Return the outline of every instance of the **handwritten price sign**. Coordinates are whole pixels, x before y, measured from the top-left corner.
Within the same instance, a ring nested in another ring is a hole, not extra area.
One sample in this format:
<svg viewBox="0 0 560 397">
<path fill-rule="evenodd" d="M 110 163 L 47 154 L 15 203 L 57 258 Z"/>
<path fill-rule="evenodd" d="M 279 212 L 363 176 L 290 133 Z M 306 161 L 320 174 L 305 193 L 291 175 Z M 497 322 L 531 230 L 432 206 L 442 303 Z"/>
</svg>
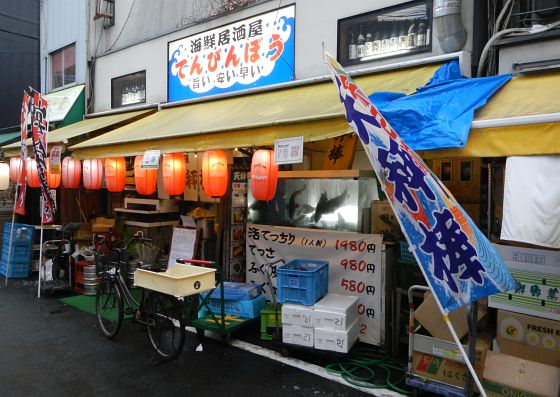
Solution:
<svg viewBox="0 0 560 397">
<path fill-rule="evenodd" d="M 360 341 L 376 345 L 384 344 L 384 309 L 383 304 L 385 267 L 382 261 L 382 235 L 376 235 L 299 228 L 277 227 L 252 224 L 248 224 L 246 244 L 247 260 L 247 271 L 246 278 L 248 282 L 252 281 L 261 284 L 268 298 L 271 299 L 270 291 L 276 291 L 276 268 L 293 259 L 306 259 L 325 260 L 329 262 L 329 293 L 359 296 L 360 334 Z M 269 272 L 272 286 L 268 284 L 267 272 Z"/>
</svg>

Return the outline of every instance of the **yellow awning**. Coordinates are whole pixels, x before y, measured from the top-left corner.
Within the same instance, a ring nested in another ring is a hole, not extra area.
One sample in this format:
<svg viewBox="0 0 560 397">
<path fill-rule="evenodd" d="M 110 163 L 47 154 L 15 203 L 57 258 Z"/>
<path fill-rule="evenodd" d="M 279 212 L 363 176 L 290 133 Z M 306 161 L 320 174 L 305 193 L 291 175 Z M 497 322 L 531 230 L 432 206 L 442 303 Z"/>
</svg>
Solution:
<svg viewBox="0 0 560 397">
<path fill-rule="evenodd" d="M 519 155 L 555 154 L 560 153 L 560 104 L 557 87 L 560 87 L 560 73 L 556 72 L 515 76 L 490 99 L 487 105 L 476 112 L 474 122 L 465 147 L 458 149 L 440 149 L 420 152 L 421 156 L 426 159 L 456 157 L 501 157 Z M 551 117 L 538 117 L 546 114 Z M 546 119 L 554 121 L 541 121 Z"/>
<path fill-rule="evenodd" d="M 65 143 L 74 138 L 81 137 L 87 134 L 102 133 L 112 128 L 117 128 L 126 124 L 134 122 L 155 112 L 155 108 L 135 111 L 112 114 L 104 116 L 99 116 L 88 118 L 68 126 L 53 130 L 48 132 L 48 145 Z M 5 156 L 9 157 L 19 155 L 20 151 L 20 142 L 16 142 L 2 147 Z M 27 145 L 32 147 L 32 139 L 27 139 Z M 68 142 L 72 144 L 76 142 Z"/>
<path fill-rule="evenodd" d="M 274 139 L 301 136 L 308 142 L 339 136 L 351 131 L 344 117 L 343 108 L 338 99 L 336 89 L 331 81 L 255 94 L 201 102 L 165 109 L 139 121 L 70 147 L 75 157 L 86 158 L 138 155 L 149 149 L 158 149 L 164 152 L 190 152 L 212 149 L 274 145 Z M 355 78 L 359 85 L 367 94 L 374 91 L 391 91 L 409 94 L 427 82 L 439 65 L 428 65 L 411 69 L 404 69 Z"/>
</svg>

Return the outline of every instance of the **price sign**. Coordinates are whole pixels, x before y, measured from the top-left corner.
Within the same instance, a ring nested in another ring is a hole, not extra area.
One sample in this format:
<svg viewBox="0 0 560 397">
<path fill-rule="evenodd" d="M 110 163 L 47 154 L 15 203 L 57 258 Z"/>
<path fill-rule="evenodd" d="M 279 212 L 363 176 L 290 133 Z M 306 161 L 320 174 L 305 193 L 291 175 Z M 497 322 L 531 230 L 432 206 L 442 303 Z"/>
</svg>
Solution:
<svg viewBox="0 0 560 397">
<path fill-rule="evenodd" d="M 62 146 L 58 145 L 56 145 L 51 149 L 50 156 L 50 162 L 49 164 L 50 172 L 54 174 L 60 174 L 61 172 L 61 160 Z"/>
<path fill-rule="evenodd" d="M 383 306 L 385 269 L 382 259 L 382 234 L 365 234 L 298 228 L 279 227 L 251 224 L 247 224 L 246 252 L 247 260 L 246 280 L 261 284 L 268 298 L 271 299 L 271 290 L 276 291 L 276 267 L 294 259 L 311 259 L 329 261 L 329 278 L 328 293 L 359 296 L 360 334 L 360 341 L 380 346 L 384 341 L 384 321 L 385 315 Z M 267 271 L 271 276 L 271 286 L 268 282 Z"/>
<path fill-rule="evenodd" d="M 141 165 L 142 170 L 143 169 L 159 169 L 160 150 L 149 150 L 144 153 Z"/>
<path fill-rule="evenodd" d="M 192 259 L 196 245 L 196 240 L 197 234 L 196 229 L 174 227 L 173 232 L 171 245 L 168 262 L 168 267 L 171 267 L 175 263 L 177 259 Z"/>
<path fill-rule="evenodd" d="M 300 137 L 288 138 L 275 140 L 274 160 L 275 164 L 286 164 L 303 163 L 303 136 Z"/>
</svg>

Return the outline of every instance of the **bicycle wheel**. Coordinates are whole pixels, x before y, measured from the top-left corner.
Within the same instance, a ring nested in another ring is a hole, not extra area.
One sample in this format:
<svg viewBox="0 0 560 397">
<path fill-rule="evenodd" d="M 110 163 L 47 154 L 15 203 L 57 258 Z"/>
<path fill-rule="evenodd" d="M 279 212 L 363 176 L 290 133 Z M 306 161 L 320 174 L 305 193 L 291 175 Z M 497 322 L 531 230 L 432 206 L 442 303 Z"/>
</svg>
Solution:
<svg viewBox="0 0 560 397">
<path fill-rule="evenodd" d="M 181 312 L 181 306 L 177 299 L 168 295 L 157 293 L 149 293 L 146 300 L 145 307 L 145 311 L 147 323 L 148 337 L 157 354 L 165 361 L 170 361 L 176 358 L 182 351 L 185 340 L 185 322 L 184 317 Z"/>
<path fill-rule="evenodd" d="M 114 337 L 118 332 L 122 323 L 124 313 L 123 302 L 120 290 L 117 287 L 116 283 L 110 280 L 104 280 L 98 287 L 96 295 L 96 311 L 98 322 L 103 334 L 108 338 Z"/>
</svg>

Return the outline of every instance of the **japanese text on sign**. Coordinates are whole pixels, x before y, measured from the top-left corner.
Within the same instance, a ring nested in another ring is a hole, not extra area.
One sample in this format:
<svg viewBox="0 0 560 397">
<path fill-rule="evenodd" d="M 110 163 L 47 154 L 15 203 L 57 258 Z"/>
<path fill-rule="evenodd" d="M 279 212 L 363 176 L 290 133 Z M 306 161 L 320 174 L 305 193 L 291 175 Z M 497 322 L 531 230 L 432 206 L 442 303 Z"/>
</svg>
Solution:
<svg viewBox="0 0 560 397">
<path fill-rule="evenodd" d="M 332 293 L 359 296 L 358 310 L 360 317 L 360 339 L 364 342 L 378 345 L 383 343 L 383 329 L 384 309 L 382 305 L 384 269 L 382 261 L 382 236 L 352 233 L 296 228 L 277 227 L 251 224 L 247 224 L 246 250 L 247 254 L 246 279 L 260 284 L 270 300 L 271 292 L 276 293 L 276 277 L 277 267 L 295 259 L 304 259 L 325 260 L 329 262 L 329 282 L 328 291 Z"/>
<path fill-rule="evenodd" d="M 169 43 L 168 75 L 169 101 L 174 101 L 237 90 L 256 86 L 273 84 L 293 80 L 294 72 L 294 21 L 295 7 L 290 6 L 227 25 Z"/>
</svg>

